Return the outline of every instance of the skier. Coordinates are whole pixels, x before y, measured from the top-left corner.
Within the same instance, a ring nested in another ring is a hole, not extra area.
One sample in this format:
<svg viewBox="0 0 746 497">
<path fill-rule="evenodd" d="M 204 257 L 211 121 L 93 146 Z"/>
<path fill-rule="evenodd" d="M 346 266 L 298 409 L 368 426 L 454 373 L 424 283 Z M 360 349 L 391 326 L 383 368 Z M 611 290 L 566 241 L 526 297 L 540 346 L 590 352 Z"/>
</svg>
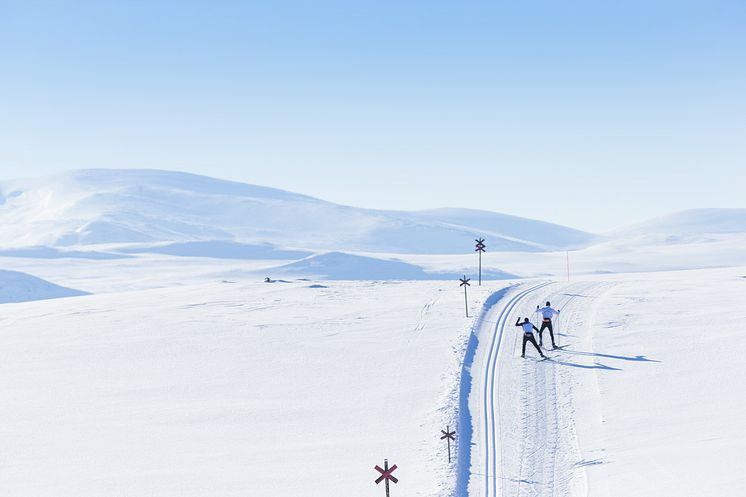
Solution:
<svg viewBox="0 0 746 497">
<path fill-rule="evenodd" d="M 534 330 L 538 332 L 539 330 L 530 322 L 528 317 L 525 318 L 523 323 L 520 322 L 520 316 L 516 322 L 515 326 L 523 328 L 524 335 L 523 336 L 522 351 L 521 358 L 525 357 L 526 343 L 531 342 L 536 348 L 542 358 L 546 359 L 546 357 L 541 350 L 539 346 L 536 342 L 535 338 L 532 332 Z"/>
<path fill-rule="evenodd" d="M 541 308 L 537 305 L 537 309 L 536 312 L 542 314 L 542 323 L 540 329 L 538 330 L 539 338 L 539 346 L 543 345 L 542 334 L 545 329 L 548 329 L 550 335 L 553 348 L 556 348 L 553 332 L 552 319 L 554 315 L 559 315 L 560 311 L 552 308 L 550 303 L 548 300 L 545 307 Z"/>
</svg>

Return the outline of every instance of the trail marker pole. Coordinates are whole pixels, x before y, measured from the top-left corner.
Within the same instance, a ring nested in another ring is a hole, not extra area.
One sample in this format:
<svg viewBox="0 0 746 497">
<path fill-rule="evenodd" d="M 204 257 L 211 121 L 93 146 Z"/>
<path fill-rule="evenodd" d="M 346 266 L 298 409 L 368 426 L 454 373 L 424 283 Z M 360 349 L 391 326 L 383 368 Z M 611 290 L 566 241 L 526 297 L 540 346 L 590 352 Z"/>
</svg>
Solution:
<svg viewBox="0 0 746 497">
<path fill-rule="evenodd" d="M 398 483 L 398 479 L 392 475 L 393 471 L 398 468 L 395 464 L 389 469 L 387 458 L 384 461 L 384 469 L 377 465 L 373 468 L 382 474 L 375 481 L 376 485 L 377 484 L 384 480 L 385 484 L 386 497 L 390 497 L 389 480 L 396 484 Z"/>
<path fill-rule="evenodd" d="M 441 430 L 442 435 L 443 434 L 440 438 L 441 440 L 445 439 L 447 440 L 448 450 L 448 462 L 451 463 L 451 450 L 450 441 L 453 440 L 455 441 L 455 431 L 450 431 L 449 426 L 447 426 L 446 430 Z"/>
<path fill-rule="evenodd" d="M 462 282 L 459 285 L 464 287 L 465 303 L 465 313 L 467 318 L 469 317 L 468 312 L 468 303 L 467 290 L 467 286 L 470 286 L 469 280 L 464 274 L 464 277 L 458 281 Z"/>
<path fill-rule="evenodd" d="M 479 286 L 481 286 L 481 282 L 482 260 L 482 254 L 485 250 L 486 245 L 484 243 L 485 240 L 482 238 L 478 238 L 480 239 L 475 239 L 476 243 L 476 247 L 475 251 L 478 252 L 479 258 Z"/>
</svg>

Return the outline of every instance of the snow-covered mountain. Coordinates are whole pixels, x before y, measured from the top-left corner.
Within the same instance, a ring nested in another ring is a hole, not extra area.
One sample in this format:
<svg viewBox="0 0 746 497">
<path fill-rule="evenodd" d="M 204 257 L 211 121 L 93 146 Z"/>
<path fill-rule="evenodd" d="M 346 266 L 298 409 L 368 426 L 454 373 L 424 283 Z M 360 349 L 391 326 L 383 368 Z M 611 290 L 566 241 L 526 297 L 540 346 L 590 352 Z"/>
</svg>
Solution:
<svg viewBox="0 0 746 497">
<path fill-rule="evenodd" d="M 250 244 L 271 244 L 292 248 L 391 253 L 453 254 L 469 251 L 475 236 L 487 237 L 489 251 L 535 252 L 585 246 L 595 239 L 594 235 L 562 226 L 492 212 L 463 209 L 442 209 L 414 212 L 372 210 L 339 205 L 307 196 L 274 189 L 184 173 L 154 170 L 109 170 L 92 169 L 73 171 L 42 178 L 0 182 L 0 248 L 37 246 L 58 247 L 100 244 L 149 244 L 181 242 L 232 242 Z M 198 247 L 209 252 L 210 244 Z"/>
</svg>

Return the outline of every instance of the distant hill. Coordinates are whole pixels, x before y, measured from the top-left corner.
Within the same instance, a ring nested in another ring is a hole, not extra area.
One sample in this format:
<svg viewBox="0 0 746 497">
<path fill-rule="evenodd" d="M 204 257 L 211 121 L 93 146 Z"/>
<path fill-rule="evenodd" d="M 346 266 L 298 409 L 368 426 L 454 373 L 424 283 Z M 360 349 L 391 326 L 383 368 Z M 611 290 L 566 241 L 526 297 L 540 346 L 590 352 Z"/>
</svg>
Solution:
<svg viewBox="0 0 746 497">
<path fill-rule="evenodd" d="M 0 303 L 14 303 L 85 295 L 88 293 L 77 290 L 59 286 L 37 277 L 21 272 L 14 271 L 0 270 Z"/>
<path fill-rule="evenodd" d="M 464 209 L 442 209 L 414 212 L 374 210 L 339 205 L 296 193 L 184 173 L 154 170 L 108 170 L 93 169 L 73 171 L 42 178 L 0 182 L 0 249 L 37 246 L 64 247 L 101 244 L 136 244 L 140 246 L 190 243 L 150 251 L 197 256 L 247 256 L 253 249 L 237 245 L 257 246 L 272 244 L 276 252 L 286 248 L 319 251 L 336 250 L 400 254 L 460 254 L 471 251 L 475 236 L 486 237 L 488 251 L 537 252 L 587 246 L 597 238 L 593 235 L 558 225 L 490 212 Z"/>
<path fill-rule="evenodd" d="M 655 218 L 645 222 L 629 226 L 609 234 L 610 238 L 624 240 L 637 239 L 641 238 L 651 242 L 656 241 L 662 243 L 682 243 L 699 242 L 734 234 L 746 234 L 746 209 L 732 208 L 707 208 L 682 211 Z"/>
<path fill-rule="evenodd" d="M 374 258 L 352 254 L 337 252 L 330 252 L 314 256 L 269 270 L 272 276 L 304 276 L 322 279 L 339 280 L 455 280 L 463 275 L 457 273 L 435 272 L 427 272 L 419 266 L 396 260 Z M 484 270 L 482 279 L 506 279 L 515 277 L 515 275 L 495 270 Z"/>
</svg>

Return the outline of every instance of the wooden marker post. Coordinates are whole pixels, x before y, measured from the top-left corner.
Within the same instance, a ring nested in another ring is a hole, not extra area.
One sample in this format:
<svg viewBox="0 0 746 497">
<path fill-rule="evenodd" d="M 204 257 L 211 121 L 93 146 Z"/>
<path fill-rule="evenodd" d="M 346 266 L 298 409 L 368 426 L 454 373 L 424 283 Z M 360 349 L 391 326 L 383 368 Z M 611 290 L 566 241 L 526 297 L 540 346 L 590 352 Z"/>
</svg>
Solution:
<svg viewBox="0 0 746 497">
<path fill-rule="evenodd" d="M 485 250 L 486 245 L 484 243 L 485 240 L 482 238 L 478 238 L 480 239 L 475 239 L 476 243 L 476 247 L 475 251 L 478 252 L 479 258 L 479 286 L 481 286 L 481 279 L 482 263 L 481 261 L 482 257 L 482 253 L 486 251 Z"/>
<path fill-rule="evenodd" d="M 450 441 L 453 440 L 455 441 L 455 431 L 451 431 L 449 430 L 449 426 L 447 426 L 446 430 L 441 430 L 442 435 L 443 434 L 440 438 L 441 440 L 445 439 L 447 440 L 448 448 L 448 462 L 451 463 L 451 450 Z"/>
<path fill-rule="evenodd" d="M 459 285 L 464 287 L 465 303 L 465 313 L 467 318 L 469 317 L 468 312 L 468 303 L 467 290 L 467 286 L 470 286 L 469 280 L 464 274 L 464 277 L 458 281 L 462 282 Z"/>
<path fill-rule="evenodd" d="M 395 464 L 389 469 L 387 458 L 384 461 L 384 469 L 377 465 L 373 468 L 382 474 L 374 481 L 378 485 L 381 481 L 385 481 L 385 487 L 386 497 L 390 497 L 389 480 L 396 484 L 398 483 L 398 479 L 392 475 L 393 471 L 398 468 Z"/>
</svg>

